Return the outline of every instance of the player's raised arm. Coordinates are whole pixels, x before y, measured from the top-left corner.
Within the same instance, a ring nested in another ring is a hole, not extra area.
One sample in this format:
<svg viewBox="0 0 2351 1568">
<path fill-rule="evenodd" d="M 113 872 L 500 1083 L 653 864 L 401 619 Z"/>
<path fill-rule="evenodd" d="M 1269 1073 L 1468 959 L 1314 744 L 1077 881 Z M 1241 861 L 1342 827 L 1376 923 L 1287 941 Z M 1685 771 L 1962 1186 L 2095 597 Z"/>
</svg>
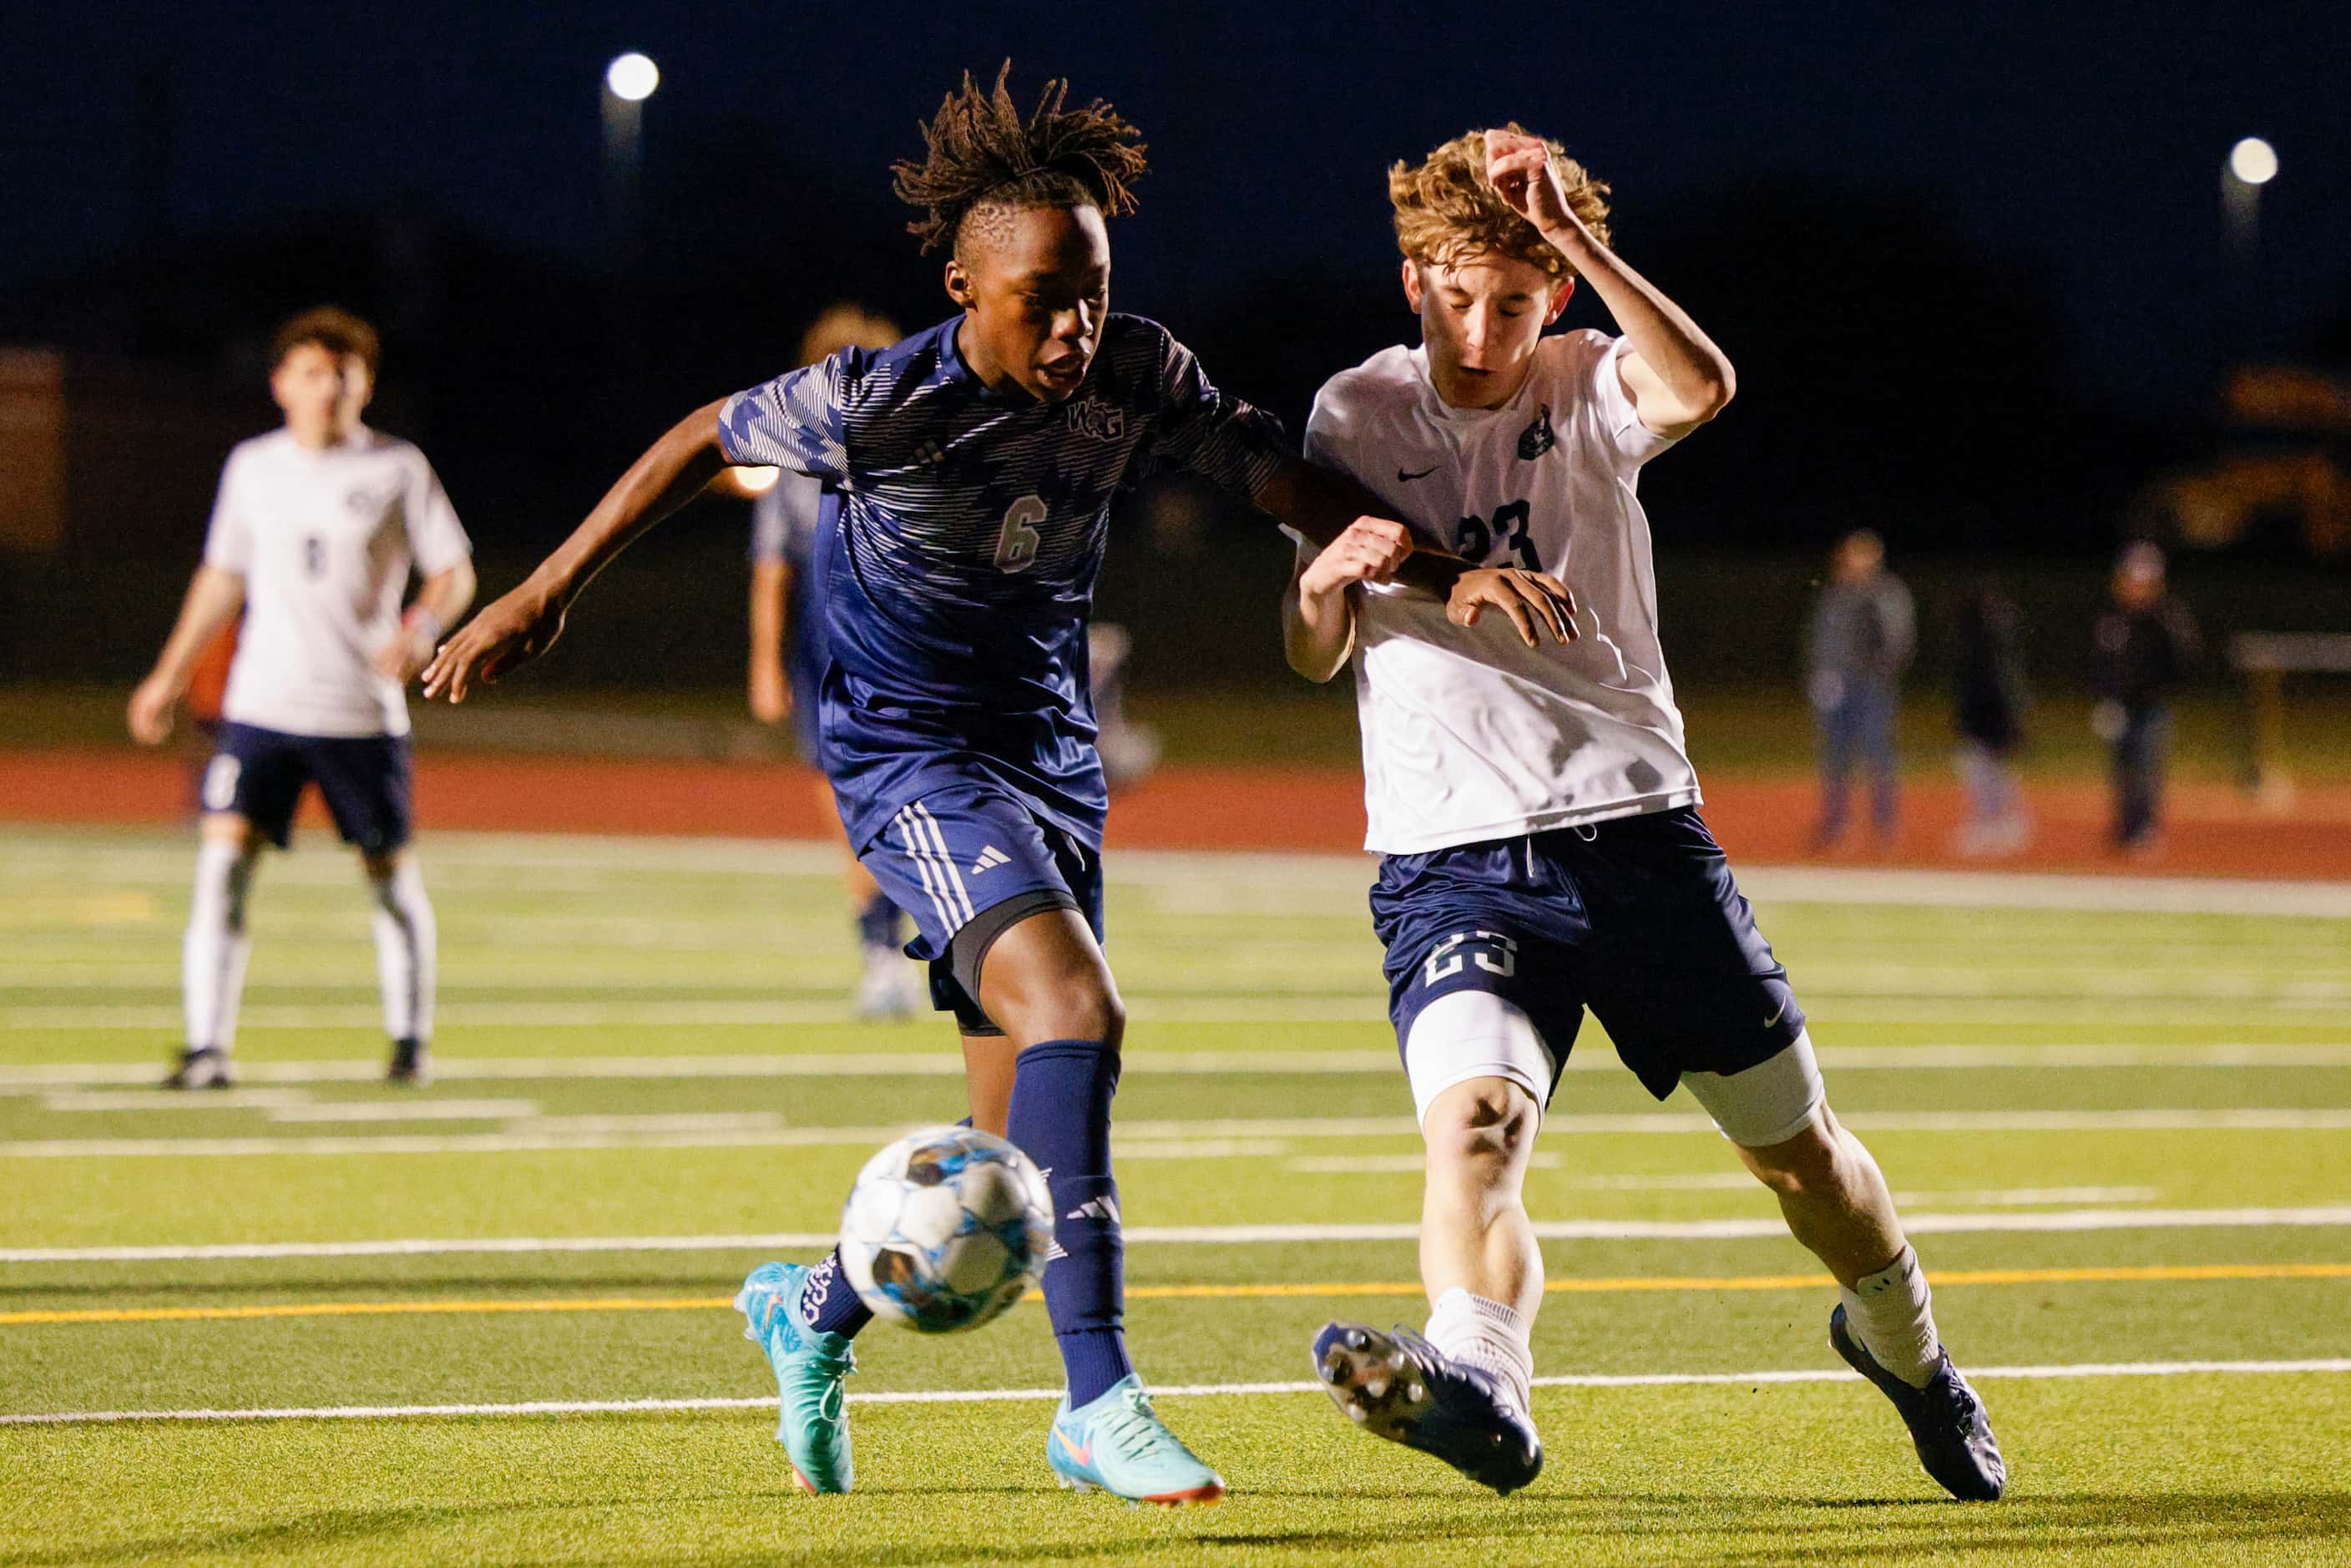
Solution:
<svg viewBox="0 0 2351 1568">
<path fill-rule="evenodd" d="M 699 493 L 730 461 L 720 445 L 721 400 L 705 405 L 674 425 L 623 474 L 569 538 L 519 586 L 496 601 L 440 648 L 423 671 L 423 695 L 462 702 L 476 683 L 485 684 L 545 651 L 559 634 L 568 606 L 592 578 L 632 540 Z"/>
<path fill-rule="evenodd" d="M 1623 382 L 1643 424 L 1657 435 L 1678 437 L 1714 417 L 1732 399 L 1736 378 L 1729 360 L 1681 308 L 1625 262 L 1579 216 L 1545 141 L 1513 128 L 1486 131 L 1487 173 L 1497 193 L 1568 260 L 1574 272 L 1589 282 L 1631 343 L 1634 351 L 1622 361 Z"/>
</svg>

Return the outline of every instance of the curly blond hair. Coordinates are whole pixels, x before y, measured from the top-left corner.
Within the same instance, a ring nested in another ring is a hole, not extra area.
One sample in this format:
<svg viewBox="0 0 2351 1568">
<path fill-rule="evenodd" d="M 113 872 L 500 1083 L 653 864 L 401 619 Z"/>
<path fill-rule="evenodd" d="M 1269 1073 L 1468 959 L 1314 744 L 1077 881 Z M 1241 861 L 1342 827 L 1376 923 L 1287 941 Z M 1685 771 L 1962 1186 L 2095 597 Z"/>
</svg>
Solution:
<svg viewBox="0 0 2351 1568">
<path fill-rule="evenodd" d="M 1500 255 L 1538 266 L 1556 282 L 1574 275 L 1565 257 L 1510 207 L 1488 179 L 1485 131 L 1473 130 L 1436 148 L 1416 168 L 1399 161 L 1388 171 L 1388 184 L 1398 243 L 1405 256 L 1427 266 L 1458 266 L 1487 255 Z M 1545 140 L 1572 211 L 1604 246 L 1609 242 L 1607 184 L 1597 180 L 1556 141 Z M 1506 129 L 1529 135 L 1515 120 Z"/>
</svg>

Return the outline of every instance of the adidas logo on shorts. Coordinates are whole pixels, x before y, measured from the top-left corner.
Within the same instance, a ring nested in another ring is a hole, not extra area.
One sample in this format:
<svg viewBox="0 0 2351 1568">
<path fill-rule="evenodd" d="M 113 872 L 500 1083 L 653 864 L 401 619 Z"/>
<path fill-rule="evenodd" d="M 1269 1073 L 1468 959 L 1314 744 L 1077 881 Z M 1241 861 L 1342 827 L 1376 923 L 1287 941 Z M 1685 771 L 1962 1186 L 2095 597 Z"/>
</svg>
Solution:
<svg viewBox="0 0 2351 1568">
<path fill-rule="evenodd" d="M 972 869 L 974 875 L 980 874 L 1009 862 L 1010 857 L 994 844 L 986 846 L 973 863 Z"/>
</svg>

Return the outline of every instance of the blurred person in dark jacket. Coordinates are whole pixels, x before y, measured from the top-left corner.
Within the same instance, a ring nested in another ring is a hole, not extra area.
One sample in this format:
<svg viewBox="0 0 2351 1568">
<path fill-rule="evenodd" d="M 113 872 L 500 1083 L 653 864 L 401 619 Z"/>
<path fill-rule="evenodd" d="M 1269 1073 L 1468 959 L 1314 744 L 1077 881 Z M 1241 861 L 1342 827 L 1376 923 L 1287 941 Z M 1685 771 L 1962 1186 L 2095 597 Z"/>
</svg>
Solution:
<svg viewBox="0 0 2351 1568">
<path fill-rule="evenodd" d="M 1846 825 L 1848 777 L 1857 762 L 1873 776 L 1873 825 L 1881 842 L 1890 842 L 1896 834 L 1897 807 L 1895 747 L 1900 676 L 1915 652 L 1916 628 L 1913 599 L 1905 583 L 1885 569 L 1883 542 L 1876 532 L 1862 528 L 1841 539 L 1833 557 L 1833 578 L 1815 606 L 1808 640 L 1808 694 L 1818 725 L 1822 802 L 1816 839 L 1824 848 L 1839 841 Z"/>
<path fill-rule="evenodd" d="M 2149 853 L 2158 845 L 2161 803 L 2171 726 L 2168 697 L 2195 665 L 2202 652 L 2199 632 L 2186 607 L 2168 591 L 2164 555 L 2157 546 L 2141 540 L 2129 545 L 2118 558 L 2111 583 L 2113 603 L 2095 622 L 2094 731 L 2111 747 L 2115 812 L 2112 832 L 2116 847 L 2126 852 Z"/>
<path fill-rule="evenodd" d="M 1988 580 L 1975 585 L 1959 606 L 1954 655 L 1954 726 L 1958 735 L 1957 765 L 1968 799 L 1968 815 L 1959 832 L 1959 852 L 1969 856 L 2016 853 L 2030 841 L 2031 823 L 2013 758 L 2023 739 L 2023 715 L 2030 703 L 2023 656 L 2022 615 L 2013 601 Z"/>
</svg>

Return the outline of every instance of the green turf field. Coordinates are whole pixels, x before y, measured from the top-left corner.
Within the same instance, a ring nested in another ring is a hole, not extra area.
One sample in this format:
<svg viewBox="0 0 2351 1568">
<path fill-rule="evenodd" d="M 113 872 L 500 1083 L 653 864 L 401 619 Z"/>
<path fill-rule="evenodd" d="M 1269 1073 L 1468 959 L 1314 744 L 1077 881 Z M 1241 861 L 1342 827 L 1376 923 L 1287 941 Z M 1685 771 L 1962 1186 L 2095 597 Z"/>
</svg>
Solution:
<svg viewBox="0 0 2351 1568">
<path fill-rule="evenodd" d="M 977 1335 L 932 1341 L 879 1328 L 861 1343 L 858 1494 L 801 1498 L 772 1438 L 771 1381 L 724 1301 L 751 1263 L 817 1249 L 856 1166 L 894 1126 L 960 1113 L 957 1070 L 944 1026 L 857 1027 L 842 1002 L 854 966 L 826 855 L 777 845 L 439 836 L 425 845 L 443 930 L 442 1080 L 424 1092 L 383 1088 L 369 931 L 353 867 L 321 843 L 266 865 L 257 892 L 239 1091 L 178 1099 L 149 1088 L 176 1040 L 178 936 L 192 845 L 183 835 L 0 831 L 0 1562 L 2345 1562 L 2351 1533 L 2351 889 L 1756 871 L 1748 882 L 1812 1016 L 1835 1103 L 1880 1155 L 1938 1285 L 1938 1319 L 1989 1403 L 2012 1465 L 2012 1495 L 1991 1507 L 1952 1505 L 1918 1472 L 1894 1416 L 1824 1345 L 1830 1291 L 1687 1101 L 1650 1102 L 1588 1031 L 1543 1134 L 1531 1194 L 1554 1287 L 1536 1333 L 1547 1472 L 1507 1502 L 1353 1430 L 1304 1381 L 1311 1331 L 1334 1313 L 1415 1321 L 1416 1136 L 1384 1021 L 1359 861 L 1131 855 L 1113 862 L 1112 949 L 1134 1015 L 1119 1134 L 1137 1355 L 1174 1422 L 1234 1486 L 1225 1505 L 1171 1516 L 1054 1490 L 1041 1457 L 1056 1365 L 1035 1303 Z"/>
</svg>

